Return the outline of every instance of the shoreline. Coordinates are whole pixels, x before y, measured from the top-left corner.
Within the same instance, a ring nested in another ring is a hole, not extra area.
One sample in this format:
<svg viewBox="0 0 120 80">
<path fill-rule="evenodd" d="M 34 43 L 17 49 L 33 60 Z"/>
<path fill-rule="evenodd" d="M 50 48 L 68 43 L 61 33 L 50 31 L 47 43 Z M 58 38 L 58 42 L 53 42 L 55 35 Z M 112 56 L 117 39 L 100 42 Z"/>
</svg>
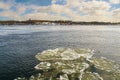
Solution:
<svg viewBox="0 0 120 80">
<path fill-rule="evenodd" d="M 19 21 L 10 20 L 8 21 L 0 21 L 0 25 L 120 25 L 120 22 L 98 22 L 94 21 L 88 22 L 82 22 L 70 21 L 66 21 L 62 20 L 56 21 L 42 20 L 33 20 Z"/>
</svg>

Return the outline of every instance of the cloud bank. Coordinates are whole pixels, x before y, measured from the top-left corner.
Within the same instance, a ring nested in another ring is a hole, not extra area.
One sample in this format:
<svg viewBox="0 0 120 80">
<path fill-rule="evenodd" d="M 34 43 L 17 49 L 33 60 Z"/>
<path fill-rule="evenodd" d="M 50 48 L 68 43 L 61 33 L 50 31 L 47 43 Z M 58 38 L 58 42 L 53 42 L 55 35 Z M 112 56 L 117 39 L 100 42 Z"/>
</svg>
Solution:
<svg viewBox="0 0 120 80">
<path fill-rule="evenodd" d="M 18 2 L 15 0 L 1 0 L 0 3 L 0 14 L 1 20 L 5 18 L 5 20 L 9 19 L 16 20 L 28 20 L 29 18 L 37 20 L 65 20 L 82 21 L 93 21 L 116 22 L 120 22 L 120 0 L 108 0 L 110 1 L 104 0 L 51 0 L 48 4 L 47 0 L 39 0 L 37 2 L 37 4 L 32 2 L 34 1 L 32 0 L 27 1 L 29 2 Z M 45 5 L 38 4 L 39 3 L 43 3 L 43 1 Z"/>
</svg>

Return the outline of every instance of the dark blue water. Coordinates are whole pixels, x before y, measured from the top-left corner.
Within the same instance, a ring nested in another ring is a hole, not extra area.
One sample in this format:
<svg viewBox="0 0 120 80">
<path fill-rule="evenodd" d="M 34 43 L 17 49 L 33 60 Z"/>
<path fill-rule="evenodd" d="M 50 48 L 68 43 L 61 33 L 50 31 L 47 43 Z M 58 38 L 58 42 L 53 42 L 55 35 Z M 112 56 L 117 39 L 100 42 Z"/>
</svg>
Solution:
<svg viewBox="0 0 120 80">
<path fill-rule="evenodd" d="M 120 61 L 120 27 L 118 26 L 0 26 L 0 80 L 12 80 L 17 77 L 20 76 L 29 76 L 34 73 L 38 73 L 36 72 L 38 71 L 34 70 L 34 66 L 39 63 L 34 57 L 37 53 L 47 49 L 52 49 L 60 47 L 72 47 L 86 48 L 94 49 L 96 54 L 94 55 L 99 56 L 103 56 L 113 60 L 117 62 L 118 64 Z"/>
</svg>

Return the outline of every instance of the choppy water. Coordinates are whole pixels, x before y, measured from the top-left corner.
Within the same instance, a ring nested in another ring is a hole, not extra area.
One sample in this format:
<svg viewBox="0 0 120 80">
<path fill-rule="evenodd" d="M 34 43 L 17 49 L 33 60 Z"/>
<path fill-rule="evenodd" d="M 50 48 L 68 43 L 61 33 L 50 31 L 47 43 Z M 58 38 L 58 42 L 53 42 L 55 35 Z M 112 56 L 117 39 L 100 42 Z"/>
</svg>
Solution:
<svg viewBox="0 0 120 80">
<path fill-rule="evenodd" d="M 94 55 L 99 56 L 103 56 L 116 61 L 116 62 L 120 63 L 120 26 L 51 26 L 33 25 L 29 25 L 21 26 L 18 25 L 14 26 L 0 26 L 0 80 L 12 80 L 17 77 L 20 76 L 28 76 L 34 73 L 35 73 L 34 68 L 33 68 L 38 62 L 34 57 L 37 53 L 47 49 L 52 49 L 60 47 L 74 47 L 87 48 L 94 49 L 96 54 Z"/>
</svg>

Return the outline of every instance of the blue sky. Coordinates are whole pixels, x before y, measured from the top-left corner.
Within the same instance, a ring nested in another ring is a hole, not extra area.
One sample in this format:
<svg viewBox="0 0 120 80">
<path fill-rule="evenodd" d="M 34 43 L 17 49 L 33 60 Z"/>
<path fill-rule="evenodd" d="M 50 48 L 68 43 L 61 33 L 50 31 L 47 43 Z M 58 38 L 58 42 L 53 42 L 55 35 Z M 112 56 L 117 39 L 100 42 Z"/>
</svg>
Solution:
<svg viewBox="0 0 120 80">
<path fill-rule="evenodd" d="M 15 0 L 16 4 L 17 3 L 30 4 L 28 5 L 32 4 L 42 6 L 47 6 L 52 4 L 52 0 Z M 60 4 L 64 4 L 64 1 L 66 0 L 57 0 L 57 2 L 55 3 Z M 118 4 L 111 4 L 113 7 L 120 8 L 120 3 Z M 111 1 L 109 0 L 102 0 L 109 3 Z M 94 1 L 92 0 L 83 0 L 86 1 Z M 103 1 L 101 0 L 95 0 L 98 1 Z M 114 0 L 112 1 L 116 2 Z M 9 0 L 4 0 L 7 1 Z M 118 1 L 120 2 L 119 0 Z"/>
<path fill-rule="evenodd" d="M 51 5 L 51 0 L 15 0 L 16 4 L 17 3 L 30 4 L 32 4 L 42 6 L 46 6 Z"/>
<path fill-rule="evenodd" d="M 28 20 L 29 18 L 33 19 L 42 20 L 65 20 L 82 21 L 97 21 L 118 22 L 120 21 L 120 0 L 0 0 L 0 20 Z"/>
</svg>

